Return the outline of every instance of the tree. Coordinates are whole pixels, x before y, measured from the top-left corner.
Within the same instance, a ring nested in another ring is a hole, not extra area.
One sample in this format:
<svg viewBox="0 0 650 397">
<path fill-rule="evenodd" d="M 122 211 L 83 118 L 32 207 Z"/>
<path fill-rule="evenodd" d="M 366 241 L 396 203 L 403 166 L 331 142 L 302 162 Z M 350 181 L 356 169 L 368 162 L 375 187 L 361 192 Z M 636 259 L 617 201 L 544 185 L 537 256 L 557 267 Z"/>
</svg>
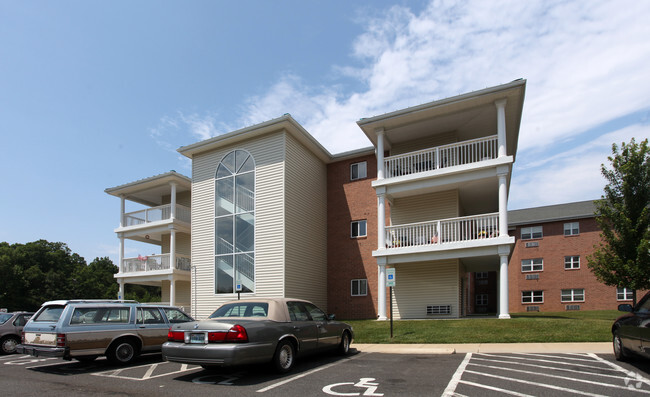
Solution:
<svg viewBox="0 0 650 397">
<path fill-rule="evenodd" d="M 588 259 L 588 265 L 598 280 L 607 285 L 627 288 L 634 290 L 633 301 L 636 305 L 636 291 L 650 289 L 650 153 L 647 139 L 637 144 L 633 138 L 629 144 L 621 143 L 620 151 L 616 144 L 612 144 L 612 156 L 607 158 L 611 164 L 610 170 L 603 163 L 600 170 L 607 181 L 602 199 L 596 203 L 596 220 L 602 231 L 601 236 L 603 240 Z"/>
</svg>

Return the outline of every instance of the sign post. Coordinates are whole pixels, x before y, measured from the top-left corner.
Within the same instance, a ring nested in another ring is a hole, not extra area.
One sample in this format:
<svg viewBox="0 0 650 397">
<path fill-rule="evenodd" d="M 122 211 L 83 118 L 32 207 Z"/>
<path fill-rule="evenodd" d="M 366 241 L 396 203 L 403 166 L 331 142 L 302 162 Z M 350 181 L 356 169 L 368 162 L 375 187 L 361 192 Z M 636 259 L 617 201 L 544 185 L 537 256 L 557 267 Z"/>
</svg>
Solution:
<svg viewBox="0 0 650 397">
<path fill-rule="evenodd" d="M 395 268 L 387 268 L 386 271 L 386 285 L 390 288 L 389 297 L 390 319 L 390 334 L 391 340 L 393 337 L 393 307 L 392 302 L 393 288 L 395 285 Z"/>
<path fill-rule="evenodd" d="M 238 299 L 239 301 L 240 299 L 240 294 L 243 288 L 243 287 L 240 281 L 238 281 L 235 288 L 237 293 Z"/>
</svg>

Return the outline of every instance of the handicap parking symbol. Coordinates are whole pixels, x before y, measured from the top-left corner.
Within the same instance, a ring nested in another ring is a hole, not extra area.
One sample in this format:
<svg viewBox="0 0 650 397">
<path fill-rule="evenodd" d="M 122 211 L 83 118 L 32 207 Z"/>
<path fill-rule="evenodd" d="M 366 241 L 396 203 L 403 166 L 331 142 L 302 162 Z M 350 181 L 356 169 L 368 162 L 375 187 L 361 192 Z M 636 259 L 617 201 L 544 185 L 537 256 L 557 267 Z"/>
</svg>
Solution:
<svg viewBox="0 0 650 397">
<path fill-rule="evenodd" d="M 358 383 L 350 382 L 346 382 L 331 384 L 323 387 L 322 391 L 329 395 L 340 396 L 383 396 L 383 393 L 376 393 L 379 384 L 375 382 L 375 378 L 361 378 Z M 365 391 L 349 392 L 352 388 L 349 386 L 365 389 Z M 348 390 L 348 392 L 344 392 L 341 390 Z"/>
</svg>

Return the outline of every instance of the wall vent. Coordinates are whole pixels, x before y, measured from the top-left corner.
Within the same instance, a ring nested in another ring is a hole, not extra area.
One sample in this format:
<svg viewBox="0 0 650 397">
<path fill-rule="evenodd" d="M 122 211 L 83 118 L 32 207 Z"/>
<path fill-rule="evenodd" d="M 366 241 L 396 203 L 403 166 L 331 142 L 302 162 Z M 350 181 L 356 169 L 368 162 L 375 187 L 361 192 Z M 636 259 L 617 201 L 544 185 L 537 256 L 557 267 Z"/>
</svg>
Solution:
<svg viewBox="0 0 650 397">
<path fill-rule="evenodd" d="M 566 310 L 569 311 L 573 311 L 580 310 L 580 305 L 566 305 Z"/>
<path fill-rule="evenodd" d="M 538 306 L 527 306 L 526 309 L 527 312 L 531 312 L 534 311 L 538 312 L 540 311 L 540 307 Z"/>
<path fill-rule="evenodd" d="M 539 274 L 526 274 L 526 280 L 539 280 Z"/>
<path fill-rule="evenodd" d="M 539 242 L 526 242 L 525 244 L 525 248 L 538 247 L 539 247 Z"/>
<path fill-rule="evenodd" d="M 426 310 L 426 314 L 429 315 L 436 315 L 447 314 L 445 315 L 451 314 L 451 305 L 427 305 Z"/>
</svg>

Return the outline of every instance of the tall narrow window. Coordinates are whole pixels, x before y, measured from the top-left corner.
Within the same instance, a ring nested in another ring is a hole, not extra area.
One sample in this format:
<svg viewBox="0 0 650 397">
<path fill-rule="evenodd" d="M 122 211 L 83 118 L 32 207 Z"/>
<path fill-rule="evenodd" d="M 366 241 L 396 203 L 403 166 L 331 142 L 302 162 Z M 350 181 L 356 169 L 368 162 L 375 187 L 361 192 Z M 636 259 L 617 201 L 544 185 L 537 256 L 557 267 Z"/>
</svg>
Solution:
<svg viewBox="0 0 650 397">
<path fill-rule="evenodd" d="M 235 150 L 223 157 L 216 170 L 215 183 L 215 293 L 254 292 L 255 271 L 254 254 L 255 164 L 253 158 L 248 152 L 241 150 Z"/>
</svg>

